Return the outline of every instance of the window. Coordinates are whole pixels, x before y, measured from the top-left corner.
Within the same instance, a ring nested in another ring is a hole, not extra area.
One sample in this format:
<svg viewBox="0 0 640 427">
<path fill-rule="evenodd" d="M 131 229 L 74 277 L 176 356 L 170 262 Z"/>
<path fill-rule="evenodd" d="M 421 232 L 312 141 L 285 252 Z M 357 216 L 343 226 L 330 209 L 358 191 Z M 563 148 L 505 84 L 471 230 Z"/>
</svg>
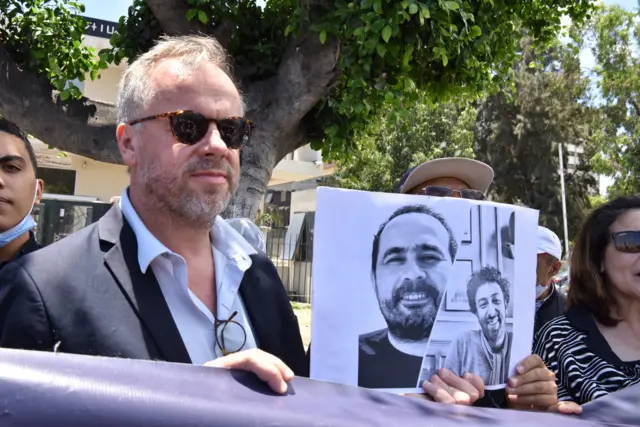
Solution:
<svg viewBox="0 0 640 427">
<path fill-rule="evenodd" d="M 76 171 L 72 170 L 59 169 L 42 167 L 37 167 L 37 177 L 44 181 L 44 193 L 67 195 L 74 195 L 75 189 Z"/>
</svg>

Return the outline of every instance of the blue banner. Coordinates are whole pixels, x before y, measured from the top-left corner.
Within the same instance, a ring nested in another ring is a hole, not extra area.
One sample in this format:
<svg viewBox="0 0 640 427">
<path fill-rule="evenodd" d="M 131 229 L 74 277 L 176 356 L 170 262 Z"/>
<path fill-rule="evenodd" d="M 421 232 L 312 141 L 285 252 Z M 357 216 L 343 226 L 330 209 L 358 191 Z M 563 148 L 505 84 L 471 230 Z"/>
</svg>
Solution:
<svg viewBox="0 0 640 427">
<path fill-rule="evenodd" d="M 310 427 L 315 426 L 349 427 L 434 426 L 443 427 L 558 426 L 567 427 L 640 425 L 640 413 L 629 405 L 638 402 L 638 389 L 629 389 L 618 398 L 614 395 L 586 406 L 583 416 L 566 416 L 543 413 L 446 405 L 359 388 L 298 378 L 294 379 L 287 394 L 282 396 L 273 394 L 265 384 L 249 373 L 189 365 L 0 349 L 0 425 L 4 427 L 54 427 L 64 426 L 103 427 L 188 427 L 221 426 L 229 427 L 270 426 Z"/>
</svg>

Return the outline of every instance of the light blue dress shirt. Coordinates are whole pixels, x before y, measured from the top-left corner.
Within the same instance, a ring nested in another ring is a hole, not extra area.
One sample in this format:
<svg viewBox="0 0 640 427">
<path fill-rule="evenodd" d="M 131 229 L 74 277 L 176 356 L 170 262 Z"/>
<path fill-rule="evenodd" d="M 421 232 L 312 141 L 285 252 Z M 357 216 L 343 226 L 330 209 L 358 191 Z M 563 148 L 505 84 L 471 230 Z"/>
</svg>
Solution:
<svg viewBox="0 0 640 427">
<path fill-rule="evenodd" d="M 212 313 L 188 287 L 187 265 L 185 259 L 162 244 L 146 227 L 130 202 L 127 188 L 123 193 L 119 203 L 124 216 L 134 232 L 138 243 L 138 260 L 141 271 L 145 273 L 151 267 L 193 364 L 202 364 L 222 356 L 220 348 L 216 345 L 215 332 L 215 319 Z M 251 266 L 252 262 L 250 255 L 257 252 L 234 228 L 217 216 L 211 229 L 211 236 L 215 274 L 216 297 L 218 319 L 227 320 L 235 310 L 239 313 L 232 319 L 241 324 L 246 332 L 246 342 L 242 350 L 258 347 L 238 289 L 245 273 Z M 225 340 L 227 348 L 239 346 L 243 337 L 239 328 L 229 327 L 225 330 Z"/>
</svg>

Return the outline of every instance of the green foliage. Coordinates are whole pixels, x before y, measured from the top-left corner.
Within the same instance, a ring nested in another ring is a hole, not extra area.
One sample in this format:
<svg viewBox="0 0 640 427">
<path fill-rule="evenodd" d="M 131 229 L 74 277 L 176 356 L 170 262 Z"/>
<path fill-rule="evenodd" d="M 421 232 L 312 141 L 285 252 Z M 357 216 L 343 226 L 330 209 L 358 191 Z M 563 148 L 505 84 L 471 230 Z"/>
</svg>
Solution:
<svg viewBox="0 0 640 427">
<path fill-rule="evenodd" d="M 264 9 L 258 6 L 254 0 L 227 2 L 216 0 L 184 0 L 190 7 L 185 17 L 176 17 L 176 19 L 196 20 L 212 29 L 222 22 L 231 22 L 234 27 L 227 48 L 233 58 L 235 70 L 250 69 L 253 80 L 275 73 L 285 48 L 288 36 L 291 32 L 291 24 L 299 14 L 295 0 L 269 0 Z M 138 56 L 149 49 L 162 31 L 157 21 L 143 0 L 135 0 L 128 12 L 128 16 L 120 19 L 120 26 L 111 39 L 112 49 L 102 51 L 101 55 L 109 60 L 120 61 L 127 57 L 130 63 Z"/>
<path fill-rule="evenodd" d="M 593 72 L 602 95 L 599 105 L 605 115 L 602 125 L 602 151 L 594 160 L 593 165 L 599 172 L 616 178 L 613 186 L 609 190 L 612 195 L 628 194 L 640 192 L 640 146 L 638 142 L 640 137 L 640 57 L 637 44 L 640 39 L 640 14 L 636 12 L 629 12 L 618 6 L 600 6 L 593 18 L 583 27 L 575 31 L 575 39 L 582 45 L 591 47 L 596 61 L 596 66 Z"/>
<path fill-rule="evenodd" d="M 314 134 L 322 135 L 311 142 L 314 149 L 322 149 L 326 160 L 344 159 L 355 146 L 352 136 L 363 131 L 382 109 L 388 112 L 387 120 L 398 120 L 419 98 L 419 93 L 427 94 L 430 103 L 473 98 L 484 91 L 497 89 L 508 82 L 511 68 L 518 55 L 517 41 L 523 31 L 528 31 L 540 46 L 548 46 L 560 29 L 560 18 L 565 13 L 577 22 L 584 19 L 591 10 L 591 0 L 537 0 L 525 2 L 506 0 L 439 0 L 435 1 L 401 0 L 336 0 L 328 11 L 317 6 L 302 9 L 298 0 L 268 0 L 264 9 L 253 0 L 230 2 L 219 0 L 185 0 L 190 8 L 185 17 L 176 19 L 197 20 L 212 29 L 224 22 L 231 22 L 234 28 L 228 48 L 235 61 L 236 70 L 243 70 L 242 77 L 255 80 L 275 74 L 289 39 L 316 36 L 323 43 L 336 39 L 340 42 L 339 76 L 332 93 L 313 112 Z M 121 28 L 112 40 L 114 49 L 101 53 L 105 59 L 133 58 L 146 49 L 159 32 L 144 1 L 136 0 Z"/>
<path fill-rule="evenodd" d="M 87 76 L 94 79 L 99 77 L 99 69 L 108 67 L 106 63 L 102 63 L 97 59 L 94 49 L 81 45 L 82 36 L 87 22 L 76 14 L 84 12 L 84 4 L 68 0 L 0 0 L 0 39 L 20 66 L 38 75 L 44 75 L 55 90 L 60 91 L 60 99 L 64 101 L 71 98 L 81 98 L 82 94 L 72 80 L 84 81 Z"/>
<path fill-rule="evenodd" d="M 349 136 L 355 131 L 365 128 L 381 107 L 391 106 L 390 115 L 406 113 L 407 107 L 418 101 L 417 89 L 428 95 L 430 102 L 468 99 L 489 90 L 495 90 L 505 83 L 513 63 L 517 58 L 517 41 L 524 29 L 531 32 L 541 47 L 552 41 L 560 26 L 560 10 L 567 6 L 567 13 L 578 21 L 588 13 L 590 6 L 588 1 L 544 1 L 522 2 L 500 1 L 447 1 L 421 2 L 417 0 L 386 1 L 380 0 L 364 0 L 358 1 L 336 0 L 334 9 L 323 22 L 315 23 L 317 28 L 337 38 L 341 44 L 339 67 L 342 71 L 336 91 L 327 103 L 328 110 L 318 117 L 323 124 L 336 126 L 325 133 L 324 152 L 326 158 L 342 158 L 351 146 Z M 322 145 L 317 141 L 316 149 Z"/>
<path fill-rule="evenodd" d="M 452 104 L 441 104 L 433 107 L 422 101 L 427 97 L 423 95 L 420 101 L 409 110 L 409 114 L 392 124 L 385 120 L 387 112 L 383 111 L 373 122 L 374 124 L 358 135 L 355 141 L 356 148 L 349 157 L 338 163 L 335 174 L 323 184 L 346 188 L 369 191 L 394 192 L 397 184 L 404 173 L 411 167 L 431 159 L 450 156 L 473 157 L 473 135 L 476 113 L 472 106 L 459 106 Z"/>
<path fill-rule="evenodd" d="M 594 209 L 603 204 L 609 202 L 608 198 L 604 197 L 601 195 L 596 195 L 592 196 L 589 196 L 589 203 L 592 209 Z"/>
<path fill-rule="evenodd" d="M 600 111 L 588 106 L 591 98 L 588 80 L 581 76 L 577 54 L 572 46 L 566 47 L 556 44 L 541 58 L 533 57 L 525 38 L 523 48 L 526 57 L 517 69 L 515 78 L 516 90 L 511 99 L 501 93 L 488 97 L 479 110 L 476 137 L 476 157 L 491 165 L 496 173 L 491 190 L 493 200 L 511 204 L 520 204 L 540 210 L 540 223 L 555 231 L 559 236 L 563 235 L 561 189 L 558 153 L 558 144 L 562 143 L 570 237 L 575 235 L 585 213 L 591 206 L 590 196 L 597 192 L 597 182 L 589 162 L 598 149 L 598 126 L 600 122 Z M 545 65 L 543 69 L 531 68 L 527 65 L 531 60 Z M 569 163 L 569 151 L 573 156 L 576 162 Z"/>
<path fill-rule="evenodd" d="M 120 64 L 124 59 L 130 63 L 143 53 L 151 48 L 155 40 L 160 36 L 162 32 L 159 24 L 149 9 L 148 9 L 144 0 L 134 0 L 133 5 L 129 7 L 127 19 L 124 16 L 119 19 L 119 26 L 110 39 L 112 49 L 103 49 L 99 53 L 102 62 Z"/>
</svg>

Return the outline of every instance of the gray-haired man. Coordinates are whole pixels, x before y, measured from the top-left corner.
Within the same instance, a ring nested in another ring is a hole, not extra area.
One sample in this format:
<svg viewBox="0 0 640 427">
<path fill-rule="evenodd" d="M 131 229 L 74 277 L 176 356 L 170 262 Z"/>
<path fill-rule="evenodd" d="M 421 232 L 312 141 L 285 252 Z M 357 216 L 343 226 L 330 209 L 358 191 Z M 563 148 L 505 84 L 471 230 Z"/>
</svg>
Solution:
<svg viewBox="0 0 640 427">
<path fill-rule="evenodd" d="M 34 350 L 52 350 L 56 345 L 61 352 L 211 365 L 251 370 L 281 393 L 292 376 L 309 374 L 297 321 L 275 268 L 264 254 L 258 253 L 235 229 L 219 217 L 238 186 L 240 170 L 239 154 L 250 138 L 254 124 L 244 117 L 243 102 L 231 76 L 225 51 L 214 39 L 194 35 L 165 39 L 133 62 L 125 72 L 118 93 L 118 145 L 124 164 L 130 168 L 131 181 L 121 198 L 100 221 L 40 251 L 28 255 L 4 268 L 0 277 L 0 346 Z"/>
</svg>

